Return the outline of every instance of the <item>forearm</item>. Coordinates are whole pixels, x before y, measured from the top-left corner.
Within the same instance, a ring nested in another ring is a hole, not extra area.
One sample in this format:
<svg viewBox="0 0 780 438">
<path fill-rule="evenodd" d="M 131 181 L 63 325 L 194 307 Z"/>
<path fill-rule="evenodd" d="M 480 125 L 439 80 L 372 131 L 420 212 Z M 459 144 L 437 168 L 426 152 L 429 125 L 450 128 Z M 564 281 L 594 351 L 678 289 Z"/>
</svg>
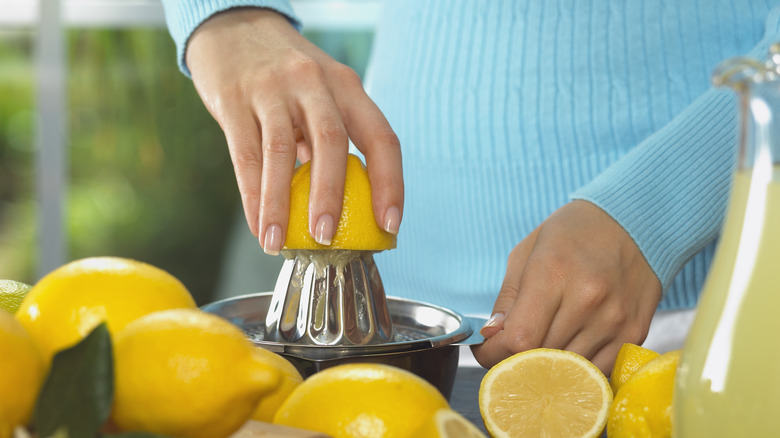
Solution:
<svg viewBox="0 0 780 438">
<path fill-rule="evenodd" d="M 649 137 L 592 181 L 572 194 L 571 198 L 587 200 L 599 206 L 621 224 L 635 241 L 663 285 L 665 290 L 688 259 L 717 237 L 724 216 L 735 162 L 738 133 L 737 114 L 738 108 L 732 92 L 711 88 L 663 128 Z M 764 38 L 746 55 L 759 58 L 766 57 L 769 44 L 780 39 L 780 8 L 774 8 L 767 17 Z"/>
</svg>

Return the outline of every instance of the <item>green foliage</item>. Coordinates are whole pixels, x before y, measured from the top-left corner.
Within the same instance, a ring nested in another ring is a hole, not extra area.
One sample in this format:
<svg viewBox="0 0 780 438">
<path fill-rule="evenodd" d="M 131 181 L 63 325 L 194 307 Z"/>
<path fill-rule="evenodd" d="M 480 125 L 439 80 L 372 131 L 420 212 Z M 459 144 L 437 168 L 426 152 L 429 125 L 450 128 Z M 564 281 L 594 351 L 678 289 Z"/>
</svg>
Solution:
<svg viewBox="0 0 780 438">
<path fill-rule="evenodd" d="M 70 32 L 70 82 L 69 86 L 71 151 L 68 230 L 72 258 L 103 254 L 132 257 L 166 269 L 185 283 L 200 304 L 207 302 L 216 281 L 223 247 L 233 217 L 239 208 L 239 199 L 223 134 L 198 97 L 190 80 L 183 76 L 176 67 L 174 46 L 165 30 L 135 30 L 125 31 L 88 30 Z"/>
<path fill-rule="evenodd" d="M 32 245 L 34 229 L 34 204 L 33 200 L 34 156 L 32 147 L 34 127 L 33 98 L 33 87 L 34 73 L 32 63 L 30 59 L 32 51 L 32 34 L 27 31 L 5 31 L 0 34 L 0 277 L 9 278 L 32 283 L 33 257 Z"/>
</svg>

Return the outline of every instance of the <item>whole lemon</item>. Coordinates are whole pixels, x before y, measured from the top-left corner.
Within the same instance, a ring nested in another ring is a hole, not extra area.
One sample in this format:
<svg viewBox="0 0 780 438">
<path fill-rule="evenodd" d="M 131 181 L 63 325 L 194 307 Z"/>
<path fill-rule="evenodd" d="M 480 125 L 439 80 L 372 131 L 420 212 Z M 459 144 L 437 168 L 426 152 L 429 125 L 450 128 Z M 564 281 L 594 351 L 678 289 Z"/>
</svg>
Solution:
<svg viewBox="0 0 780 438">
<path fill-rule="evenodd" d="M 194 309 L 175 309 L 156 312 L 137 319 L 116 334 L 114 345 L 115 355 L 115 393 L 112 420 L 120 429 L 155 433 L 175 437 L 198 438 L 218 438 L 227 437 L 241 427 L 250 417 L 262 397 L 275 389 L 279 383 L 280 376 L 263 351 L 253 345 L 237 327 L 220 317 Z"/>
<path fill-rule="evenodd" d="M 12 280 L 0 279 L 0 308 L 14 314 L 18 309 L 21 303 L 31 288 L 28 284 Z"/>
<path fill-rule="evenodd" d="M 16 426 L 24 426 L 30 419 L 42 383 L 46 373 L 43 358 L 34 341 L 12 314 L 4 310 L 0 310 L 0 438 L 7 438 L 11 437 Z"/>
<path fill-rule="evenodd" d="M 296 169 L 291 183 L 290 214 L 284 249 L 299 250 L 336 249 L 377 251 L 396 248 L 396 236 L 381 229 L 377 224 L 374 216 L 370 184 L 366 168 L 357 156 L 350 154 L 347 161 L 343 206 L 336 230 L 329 246 L 322 245 L 316 242 L 309 231 L 309 197 L 311 174 L 311 161 L 303 164 Z"/>
<path fill-rule="evenodd" d="M 440 409 L 449 407 L 447 401 L 433 385 L 413 373 L 394 367 L 380 364 L 360 363 L 340 365 L 320 371 L 307 379 L 294 390 L 275 414 L 274 423 L 322 432 L 337 438 L 346 437 L 408 437 Z"/>
<path fill-rule="evenodd" d="M 105 321 L 110 333 L 115 333 L 140 316 L 159 310 L 175 308 L 195 308 L 196 304 L 190 293 L 180 281 L 165 271 L 151 265 L 130 259 L 111 257 L 96 257 L 77 260 L 62 266 L 51 272 L 34 285 L 23 301 L 15 315 L 38 344 L 47 361 L 58 351 L 76 344 L 101 322 Z"/>
<path fill-rule="evenodd" d="M 272 422 L 275 414 L 281 405 L 295 388 L 303 382 L 303 378 L 295 366 L 286 359 L 275 353 L 261 349 L 257 352 L 260 359 L 279 371 L 281 376 L 279 385 L 274 391 L 264 396 L 254 411 L 251 418 L 258 421 L 267 422 Z"/>
<path fill-rule="evenodd" d="M 611 407 L 607 424 L 607 435 L 611 438 L 671 437 L 671 420 L 673 387 L 680 356 L 680 351 L 676 350 L 662 354 L 656 358 L 651 360 L 634 372 L 620 387 L 615 397 Z"/>
</svg>

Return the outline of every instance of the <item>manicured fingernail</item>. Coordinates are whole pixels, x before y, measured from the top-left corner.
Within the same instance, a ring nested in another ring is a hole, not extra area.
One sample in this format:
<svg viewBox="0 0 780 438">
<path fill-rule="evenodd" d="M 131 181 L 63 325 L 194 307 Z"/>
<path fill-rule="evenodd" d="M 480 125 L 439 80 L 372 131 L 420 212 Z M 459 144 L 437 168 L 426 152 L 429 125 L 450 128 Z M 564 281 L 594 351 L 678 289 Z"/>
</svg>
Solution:
<svg viewBox="0 0 780 438">
<path fill-rule="evenodd" d="M 263 249 L 266 254 L 273 255 L 279 255 L 282 245 L 281 226 L 274 224 L 267 226 L 265 234 L 263 245 Z"/>
<path fill-rule="evenodd" d="M 393 205 L 386 210 L 384 218 L 384 230 L 389 233 L 398 234 L 399 230 L 400 220 L 400 212 L 398 208 Z"/>
<path fill-rule="evenodd" d="M 334 221 L 331 215 L 327 214 L 322 214 L 318 219 L 315 229 L 315 235 L 314 237 L 316 242 L 322 245 L 330 246 L 334 233 Z"/>
<path fill-rule="evenodd" d="M 503 323 L 505 315 L 504 314 L 499 312 L 492 315 L 490 317 L 486 322 L 480 331 L 480 334 L 484 329 L 498 326 Z"/>
</svg>

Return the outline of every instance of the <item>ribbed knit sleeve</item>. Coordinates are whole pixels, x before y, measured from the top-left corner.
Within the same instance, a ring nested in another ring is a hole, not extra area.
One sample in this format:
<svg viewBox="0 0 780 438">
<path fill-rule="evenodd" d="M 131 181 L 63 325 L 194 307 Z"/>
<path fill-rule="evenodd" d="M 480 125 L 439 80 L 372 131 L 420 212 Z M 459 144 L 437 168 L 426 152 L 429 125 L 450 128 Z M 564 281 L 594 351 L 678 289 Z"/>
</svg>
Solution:
<svg viewBox="0 0 780 438">
<path fill-rule="evenodd" d="M 589 183 L 572 194 L 572 199 L 585 199 L 601 207 L 625 228 L 635 241 L 666 289 L 683 266 L 689 259 L 717 236 L 724 217 L 737 150 L 738 126 L 737 106 L 734 93 L 729 90 L 710 89 L 661 129 L 649 137 Z M 775 8 L 768 14 L 764 39 L 747 55 L 756 58 L 766 58 L 769 44 L 780 40 L 780 8 Z"/>
<path fill-rule="evenodd" d="M 216 13 L 235 7 L 258 7 L 272 9 L 286 16 L 291 23 L 300 30 L 301 25 L 288 0 L 162 0 L 167 27 L 176 45 L 177 51 L 177 60 L 180 70 L 189 77 L 191 76 L 185 61 L 186 48 L 190 37 L 197 27 Z"/>
</svg>

